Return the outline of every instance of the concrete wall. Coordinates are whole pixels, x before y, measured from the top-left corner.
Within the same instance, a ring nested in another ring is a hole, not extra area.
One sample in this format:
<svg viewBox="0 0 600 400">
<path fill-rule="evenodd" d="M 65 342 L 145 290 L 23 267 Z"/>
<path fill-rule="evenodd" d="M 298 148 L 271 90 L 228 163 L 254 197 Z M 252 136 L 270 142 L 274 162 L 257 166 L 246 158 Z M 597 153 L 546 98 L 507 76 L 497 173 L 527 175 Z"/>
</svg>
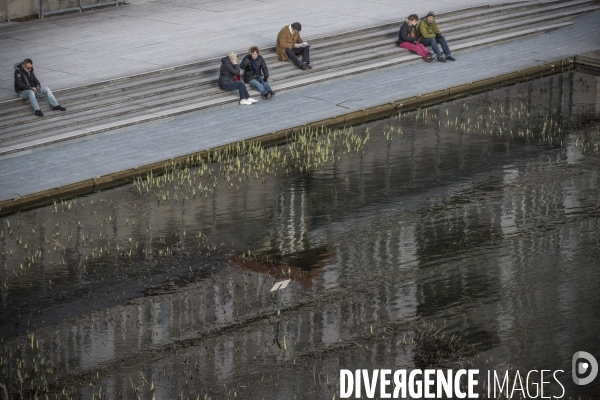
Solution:
<svg viewBox="0 0 600 400">
<path fill-rule="evenodd" d="M 67 9 L 71 8 L 78 7 L 78 0 L 44 0 L 43 2 L 44 12 L 56 11 L 64 9 Z"/>
<path fill-rule="evenodd" d="M 39 9 L 39 0 L 0 0 L 0 8 L 1 20 L 4 21 L 16 18 L 38 13 Z"/>
<path fill-rule="evenodd" d="M 26 16 L 39 14 L 39 0 L 0 0 L 0 21 L 5 21 Z M 43 0 L 44 13 L 75 8 L 79 6 L 79 0 Z M 112 0 L 82 0 L 81 2 L 83 7 L 109 2 Z"/>
<path fill-rule="evenodd" d="M 45 12 L 62 10 L 77 7 L 79 6 L 79 0 L 44 0 L 44 10 Z M 115 0 L 82 0 L 81 2 L 82 7 L 103 3 L 107 3 Z"/>
</svg>

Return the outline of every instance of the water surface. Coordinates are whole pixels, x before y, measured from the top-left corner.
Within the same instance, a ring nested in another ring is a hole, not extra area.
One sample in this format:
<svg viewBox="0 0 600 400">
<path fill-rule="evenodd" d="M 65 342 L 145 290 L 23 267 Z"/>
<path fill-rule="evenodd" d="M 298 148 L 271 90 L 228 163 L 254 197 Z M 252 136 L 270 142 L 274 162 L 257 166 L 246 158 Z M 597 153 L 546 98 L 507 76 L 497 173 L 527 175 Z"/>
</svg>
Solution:
<svg viewBox="0 0 600 400">
<path fill-rule="evenodd" d="M 3 267 L 1 297 L 2 377 L 14 395 L 20 389 L 17 371 L 37 377 L 34 383 L 24 383 L 24 393 L 48 391 L 53 399 L 63 388 L 74 398 L 160 398 L 329 399 L 338 394 L 339 369 L 458 367 L 463 362 L 526 371 L 535 368 L 565 371 L 562 381 L 569 397 L 595 398 L 600 389 L 599 381 L 581 388 L 571 382 L 571 355 L 582 349 L 600 358 L 600 162 L 598 154 L 600 103 L 598 77 L 572 72 L 504 88 L 468 98 L 354 127 L 353 135 L 367 140 L 358 152 L 336 147 L 334 160 L 308 172 L 265 172 L 253 178 L 227 182 L 220 176 L 212 193 L 193 196 L 182 174 L 164 189 L 141 193 L 131 185 L 1 219 L 0 253 Z M 434 346 L 425 333 L 431 325 L 461 339 L 460 345 L 448 345 L 448 355 Z M 292 283 L 282 294 L 282 313 L 278 318 L 275 298 L 269 291 L 275 281 L 292 278 Z"/>
</svg>

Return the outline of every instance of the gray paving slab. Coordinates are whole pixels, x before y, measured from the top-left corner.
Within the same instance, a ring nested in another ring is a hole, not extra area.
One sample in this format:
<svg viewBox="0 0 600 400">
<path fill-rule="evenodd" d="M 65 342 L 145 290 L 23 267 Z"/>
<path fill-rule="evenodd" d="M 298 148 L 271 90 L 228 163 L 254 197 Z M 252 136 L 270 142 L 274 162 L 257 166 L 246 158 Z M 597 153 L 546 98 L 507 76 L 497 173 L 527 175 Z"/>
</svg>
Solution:
<svg viewBox="0 0 600 400">
<path fill-rule="evenodd" d="M 0 80 L 0 101 L 14 98 L 12 79 L 13 64 L 27 57 L 33 58 L 37 72 L 43 66 L 49 69 L 37 77 L 54 91 L 167 67 L 177 63 L 183 64 L 221 56 L 230 51 L 244 52 L 249 46 L 255 44 L 261 47 L 274 46 L 276 36 L 281 27 L 298 19 L 305 27 L 302 32 L 305 39 L 333 34 L 389 22 L 400 21 L 413 12 L 423 14 L 431 9 L 441 12 L 472 6 L 506 2 L 506 0 L 463 0 L 451 1 L 431 0 L 424 4 L 406 4 L 393 0 L 366 1 L 362 0 L 303 0 L 301 8 L 296 1 L 284 0 L 257 1 L 241 0 L 179 0 L 161 1 L 132 0 L 127 6 L 54 17 L 23 23 L 0 23 L 0 71 L 4 71 Z M 74 74 L 70 81 L 61 80 L 59 66 L 83 69 L 86 74 Z M 129 50 L 139 42 L 146 42 L 141 52 Z M 95 64 L 107 65 L 111 68 L 91 68 Z"/>
<path fill-rule="evenodd" d="M 272 101 L 262 101 L 252 106 L 227 105 L 199 111 L 69 142 L 63 144 L 20 153 L 0 159 L 0 201 L 167 159 L 318 120 L 334 117 L 345 113 L 482 79 L 600 49 L 600 11 L 576 19 L 573 25 L 548 33 L 469 52 L 456 53 L 457 62 L 425 64 L 421 62 L 354 75 L 279 93 Z M 344 108 L 337 105 L 344 102 Z"/>
<path fill-rule="evenodd" d="M 578 60 L 582 60 L 588 62 L 590 62 L 596 64 L 600 64 L 600 49 L 599 49 L 597 50 L 596 50 L 585 53 L 578 55 Z"/>
</svg>

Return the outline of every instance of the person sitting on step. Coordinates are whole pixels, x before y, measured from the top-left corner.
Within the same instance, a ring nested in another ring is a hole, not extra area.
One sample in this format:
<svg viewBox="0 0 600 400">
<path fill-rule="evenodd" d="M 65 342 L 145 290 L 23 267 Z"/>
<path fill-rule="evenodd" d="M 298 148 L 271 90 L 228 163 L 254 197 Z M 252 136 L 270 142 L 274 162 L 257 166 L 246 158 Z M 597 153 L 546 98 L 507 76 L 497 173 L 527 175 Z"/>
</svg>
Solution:
<svg viewBox="0 0 600 400">
<path fill-rule="evenodd" d="M 418 22 L 418 17 L 416 14 L 412 14 L 407 17 L 405 21 L 401 26 L 399 32 L 399 39 L 398 41 L 399 47 L 409 50 L 416 53 L 424 59 L 425 61 L 430 62 L 436 58 L 433 54 L 427 50 L 423 44 L 419 43 L 419 36 L 417 28 Z"/>
<path fill-rule="evenodd" d="M 252 98 L 251 98 L 243 82 L 239 81 L 240 69 L 238 62 L 237 54 L 231 51 L 227 56 L 222 58 L 218 82 L 219 87 L 223 90 L 229 91 L 238 90 L 240 98 L 239 105 L 250 105 L 258 101 Z"/>
<path fill-rule="evenodd" d="M 27 58 L 22 62 L 16 63 L 14 66 L 14 89 L 18 96 L 20 98 L 29 100 L 36 116 L 40 117 L 44 116 L 37 101 L 37 97 L 46 97 L 52 107 L 52 111 L 66 111 L 66 108 L 60 106 L 60 105 L 48 87 L 41 87 L 41 85 L 34 73 L 32 60 Z"/>
<path fill-rule="evenodd" d="M 309 51 L 310 45 L 300 37 L 301 25 L 299 22 L 295 22 L 282 28 L 277 37 L 276 46 L 276 51 L 280 61 L 290 60 L 298 67 L 303 70 L 311 69 Z M 302 57 L 302 62 L 297 57 L 301 55 Z"/>
<path fill-rule="evenodd" d="M 261 93 L 262 97 L 268 100 L 272 98 L 275 94 L 272 90 L 267 80 L 269 76 L 269 72 L 264 58 L 259 54 L 260 52 L 257 46 L 250 47 L 247 55 L 243 59 L 240 64 L 240 69 L 244 71 L 244 82 L 253 87 Z"/>
<path fill-rule="evenodd" d="M 435 53 L 439 62 L 447 62 L 445 60 L 456 61 L 454 57 L 452 57 L 450 49 L 444 37 L 440 32 L 439 28 L 435 20 L 435 13 L 431 10 L 419 23 L 418 27 L 420 38 L 419 43 L 420 43 L 426 46 L 430 46 Z M 437 44 L 439 42 L 443 49 L 444 55 L 442 55 Z"/>
</svg>

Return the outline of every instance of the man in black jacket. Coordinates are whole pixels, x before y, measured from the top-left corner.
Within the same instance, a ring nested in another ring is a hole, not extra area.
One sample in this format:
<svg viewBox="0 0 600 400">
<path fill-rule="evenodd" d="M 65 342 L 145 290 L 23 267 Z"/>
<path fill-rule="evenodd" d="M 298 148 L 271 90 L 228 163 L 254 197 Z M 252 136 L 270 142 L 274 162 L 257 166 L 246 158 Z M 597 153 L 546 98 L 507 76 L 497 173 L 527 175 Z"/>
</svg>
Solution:
<svg viewBox="0 0 600 400">
<path fill-rule="evenodd" d="M 248 84 L 260 92 L 263 98 L 270 99 L 275 94 L 272 90 L 267 80 L 269 76 L 269 72 L 264 58 L 259 54 L 259 50 L 257 46 L 252 46 L 240 64 L 240 69 L 244 70 L 244 82 Z"/>
<path fill-rule="evenodd" d="M 52 111 L 66 111 L 66 108 L 60 106 L 60 105 L 48 87 L 41 87 L 40 83 L 34 73 L 32 60 L 28 58 L 21 63 L 15 64 L 14 83 L 14 89 L 18 96 L 23 99 L 29 99 L 35 114 L 40 117 L 44 116 L 38 104 L 36 96 L 45 96 L 52 107 Z"/>
</svg>

